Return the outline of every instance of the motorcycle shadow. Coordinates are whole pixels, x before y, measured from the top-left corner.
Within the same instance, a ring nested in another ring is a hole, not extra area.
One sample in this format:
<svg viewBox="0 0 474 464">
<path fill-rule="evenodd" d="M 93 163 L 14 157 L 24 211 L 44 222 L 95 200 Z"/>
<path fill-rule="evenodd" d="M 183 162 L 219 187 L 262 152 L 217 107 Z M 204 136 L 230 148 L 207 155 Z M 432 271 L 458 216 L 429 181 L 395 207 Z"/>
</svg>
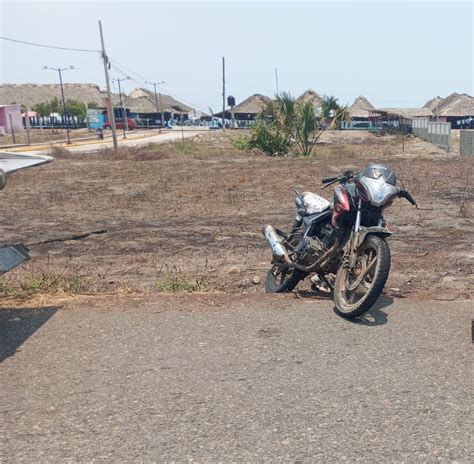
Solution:
<svg viewBox="0 0 474 464">
<path fill-rule="evenodd" d="M 39 329 L 60 309 L 56 307 L 41 307 L 39 308 L 30 308 L 0 309 L 0 363 L 9 357 L 14 356 L 23 343 Z"/>
<path fill-rule="evenodd" d="M 378 326 L 385 325 L 388 321 L 388 317 L 386 312 L 381 310 L 391 305 L 394 300 L 391 296 L 386 295 L 382 295 L 371 309 L 361 317 L 353 320 L 345 319 L 349 322 L 360 325 L 369 326 Z M 298 290 L 295 294 L 295 297 L 309 301 L 333 300 L 332 293 L 324 293 L 305 290 Z"/>
<path fill-rule="evenodd" d="M 353 320 L 348 320 L 349 322 L 360 325 L 367 326 L 378 326 L 385 325 L 388 321 L 388 317 L 386 312 L 382 311 L 382 309 L 389 306 L 393 303 L 394 299 L 392 297 L 385 295 L 381 295 L 373 307 L 361 317 Z"/>
</svg>

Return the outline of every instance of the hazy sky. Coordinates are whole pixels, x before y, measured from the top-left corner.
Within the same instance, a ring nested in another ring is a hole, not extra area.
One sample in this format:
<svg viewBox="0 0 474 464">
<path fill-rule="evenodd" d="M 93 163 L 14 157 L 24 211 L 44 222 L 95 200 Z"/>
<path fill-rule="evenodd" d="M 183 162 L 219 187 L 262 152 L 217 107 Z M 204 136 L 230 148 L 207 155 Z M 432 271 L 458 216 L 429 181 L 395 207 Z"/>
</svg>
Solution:
<svg viewBox="0 0 474 464">
<path fill-rule="evenodd" d="M 124 83 L 126 92 L 144 84 L 145 80 L 166 81 L 163 90 L 198 108 L 220 110 L 222 106 L 221 87 L 221 57 L 226 56 L 227 94 L 233 94 L 238 102 L 254 93 L 275 94 L 275 66 L 279 69 L 279 88 L 297 96 L 309 87 L 322 94 L 334 94 L 343 103 L 351 103 L 356 96 L 363 94 L 377 107 L 419 106 L 435 95 L 445 96 L 455 91 L 473 94 L 473 1 L 409 1 L 348 2 L 244 1 L 162 1 L 14 1 L 0 0 L 1 36 L 32 42 L 76 48 L 100 49 L 98 19 L 103 21 L 107 52 L 115 66 L 110 73 L 116 78 L 127 74 L 135 79 Z M 80 53 L 33 47 L 0 40 L 0 83 L 57 83 L 57 73 L 40 69 L 46 64 L 54 67 L 73 65 L 79 69 L 65 73 L 65 82 L 97 83 L 104 88 L 103 67 L 98 53 Z"/>
</svg>

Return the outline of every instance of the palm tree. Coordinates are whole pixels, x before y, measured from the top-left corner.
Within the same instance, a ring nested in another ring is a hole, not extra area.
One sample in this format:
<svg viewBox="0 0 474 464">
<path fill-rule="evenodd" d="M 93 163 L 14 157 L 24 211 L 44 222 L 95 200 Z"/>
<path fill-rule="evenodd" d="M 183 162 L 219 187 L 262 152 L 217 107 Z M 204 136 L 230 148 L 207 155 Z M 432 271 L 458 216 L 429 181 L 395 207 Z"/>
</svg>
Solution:
<svg viewBox="0 0 474 464">
<path fill-rule="evenodd" d="M 345 106 L 340 106 L 335 112 L 332 119 L 330 127 L 332 129 L 336 129 L 341 127 L 341 123 L 344 122 L 345 124 L 349 124 L 352 120 L 351 112 L 350 111 L 350 107 L 347 105 L 343 105 Z"/>
</svg>

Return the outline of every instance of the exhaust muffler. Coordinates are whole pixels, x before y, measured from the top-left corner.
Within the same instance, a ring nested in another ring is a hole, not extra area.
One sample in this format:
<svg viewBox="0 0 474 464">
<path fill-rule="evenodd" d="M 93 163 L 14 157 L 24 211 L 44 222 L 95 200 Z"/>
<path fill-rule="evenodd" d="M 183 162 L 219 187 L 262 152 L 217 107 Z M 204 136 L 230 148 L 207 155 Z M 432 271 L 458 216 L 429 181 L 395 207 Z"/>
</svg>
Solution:
<svg viewBox="0 0 474 464">
<path fill-rule="evenodd" d="M 274 229 L 271 225 L 263 225 L 262 232 L 266 240 L 267 244 L 271 247 L 273 255 L 278 258 L 284 258 L 287 256 L 287 252 L 284 246 L 280 242 L 278 237 Z"/>
</svg>

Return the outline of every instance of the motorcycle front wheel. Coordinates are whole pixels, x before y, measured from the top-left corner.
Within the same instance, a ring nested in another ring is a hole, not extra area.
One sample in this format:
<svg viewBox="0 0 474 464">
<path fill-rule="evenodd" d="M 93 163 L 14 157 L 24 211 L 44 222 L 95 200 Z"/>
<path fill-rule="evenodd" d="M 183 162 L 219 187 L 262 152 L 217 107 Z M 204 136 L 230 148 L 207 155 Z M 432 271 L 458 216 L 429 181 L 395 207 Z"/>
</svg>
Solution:
<svg viewBox="0 0 474 464">
<path fill-rule="evenodd" d="M 391 259 L 389 246 L 384 238 L 376 235 L 368 235 L 362 244 L 359 248 L 355 267 L 352 271 L 341 266 L 337 273 L 334 289 L 334 299 L 337 313 L 344 318 L 351 319 L 359 317 L 368 311 L 375 303 L 383 290 L 389 274 Z"/>
<path fill-rule="evenodd" d="M 300 280 L 304 279 L 306 274 L 302 271 L 297 269 L 291 269 L 287 266 L 283 264 L 274 264 L 267 274 L 265 288 L 266 293 L 284 293 L 291 292 L 296 287 Z"/>
</svg>

